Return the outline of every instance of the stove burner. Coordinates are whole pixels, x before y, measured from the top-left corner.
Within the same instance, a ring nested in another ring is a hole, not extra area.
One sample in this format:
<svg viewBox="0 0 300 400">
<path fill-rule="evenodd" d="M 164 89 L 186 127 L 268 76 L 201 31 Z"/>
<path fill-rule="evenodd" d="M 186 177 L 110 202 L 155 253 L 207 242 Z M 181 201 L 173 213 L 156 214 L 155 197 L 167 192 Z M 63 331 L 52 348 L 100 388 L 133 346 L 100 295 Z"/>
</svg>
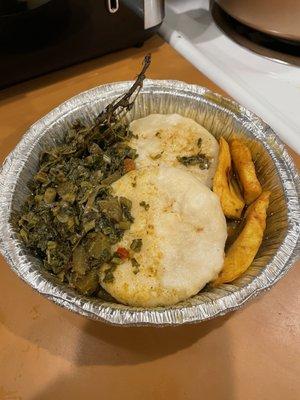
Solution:
<svg viewBox="0 0 300 400">
<path fill-rule="evenodd" d="M 276 37 L 256 30 L 238 21 L 223 10 L 217 3 L 213 1 L 211 7 L 211 11 L 213 19 L 219 27 L 226 35 L 239 44 L 259 54 L 272 59 L 295 65 L 300 66 L 300 42 Z"/>
</svg>

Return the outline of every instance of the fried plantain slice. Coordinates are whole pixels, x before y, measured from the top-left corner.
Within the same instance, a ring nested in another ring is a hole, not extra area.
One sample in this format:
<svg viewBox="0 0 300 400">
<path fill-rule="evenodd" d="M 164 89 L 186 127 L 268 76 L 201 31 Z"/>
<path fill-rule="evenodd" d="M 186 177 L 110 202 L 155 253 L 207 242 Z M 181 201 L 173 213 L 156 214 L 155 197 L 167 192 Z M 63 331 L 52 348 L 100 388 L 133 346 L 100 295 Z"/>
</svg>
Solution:
<svg viewBox="0 0 300 400">
<path fill-rule="evenodd" d="M 255 200 L 257 199 L 262 192 L 261 186 L 256 174 L 255 168 L 249 148 L 241 140 L 237 139 L 233 139 L 230 143 L 230 151 L 233 163 L 239 178 L 240 183 L 242 187 L 243 193 L 243 197 L 247 205 L 251 204 Z"/>
<path fill-rule="evenodd" d="M 217 286 L 223 283 L 228 283 L 233 281 L 245 272 L 251 264 L 262 242 L 263 236 L 266 226 L 266 214 L 269 203 L 270 191 L 264 191 L 260 196 L 248 209 L 245 215 L 245 226 L 235 241 L 229 248 L 225 256 L 223 267 L 217 279 L 213 282 L 213 286 Z"/>
<path fill-rule="evenodd" d="M 221 137 L 220 140 L 219 156 L 217 168 L 214 178 L 213 183 L 213 191 L 219 196 L 222 208 L 225 216 L 229 218 L 235 219 L 239 219 L 245 204 L 240 194 L 237 189 L 237 185 L 233 184 L 235 183 L 231 181 L 231 157 L 229 149 L 229 145 L 225 139 Z"/>
</svg>

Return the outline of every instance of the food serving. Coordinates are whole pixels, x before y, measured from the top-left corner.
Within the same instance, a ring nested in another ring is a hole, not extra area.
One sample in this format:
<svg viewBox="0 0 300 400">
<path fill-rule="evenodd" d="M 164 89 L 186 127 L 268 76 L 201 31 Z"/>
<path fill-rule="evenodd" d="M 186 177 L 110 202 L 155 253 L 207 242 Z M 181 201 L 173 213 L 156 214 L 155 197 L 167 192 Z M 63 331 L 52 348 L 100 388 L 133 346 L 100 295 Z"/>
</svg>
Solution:
<svg viewBox="0 0 300 400">
<path fill-rule="evenodd" d="M 131 108 L 144 79 L 146 70 L 150 63 L 150 57 L 146 57 L 142 70 L 132 88 L 121 98 L 108 105 L 90 127 L 79 121 L 65 133 L 64 142 L 58 146 L 46 149 L 41 156 L 39 168 L 29 185 L 31 194 L 20 212 L 12 217 L 26 248 L 43 261 L 43 266 L 63 282 L 86 296 L 101 296 L 107 292 L 120 303 L 144 307 L 171 305 L 197 294 L 206 284 L 217 285 L 232 282 L 249 268 L 262 242 L 270 193 L 263 190 L 257 178 L 250 151 L 246 144 L 237 137 L 228 142 L 222 136 L 219 141 L 203 127 L 191 119 L 175 114 L 152 114 L 127 124 L 123 117 Z M 238 221 L 236 229 L 227 237 L 226 220 L 230 228 L 230 220 Z"/>
</svg>

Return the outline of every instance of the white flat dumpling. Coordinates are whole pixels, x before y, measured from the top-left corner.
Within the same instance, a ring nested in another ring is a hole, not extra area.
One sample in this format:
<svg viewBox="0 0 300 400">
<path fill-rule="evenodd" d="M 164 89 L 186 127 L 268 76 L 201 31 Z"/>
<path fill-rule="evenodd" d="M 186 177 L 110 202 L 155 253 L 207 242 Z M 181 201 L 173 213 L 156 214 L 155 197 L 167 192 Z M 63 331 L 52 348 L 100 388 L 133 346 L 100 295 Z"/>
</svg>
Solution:
<svg viewBox="0 0 300 400">
<path fill-rule="evenodd" d="M 101 284 L 111 295 L 121 302 L 128 305 L 146 307 L 170 305 L 186 299 L 198 293 L 206 284 L 217 276 L 222 267 L 224 255 L 224 248 L 227 235 L 226 222 L 218 198 L 212 191 L 189 172 L 182 169 L 163 165 L 159 167 L 144 168 L 137 170 L 131 171 L 113 184 L 114 195 L 126 197 L 132 201 L 132 213 L 134 220 L 129 230 L 125 232 L 123 239 L 115 246 L 130 249 L 130 245 L 134 239 L 142 239 L 142 246 L 139 252 L 130 252 L 140 266 L 132 265 L 132 261 L 128 260 L 119 265 L 113 273 L 114 277 L 113 281 L 109 283 L 103 281 L 105 274 L 105 267 L 101 270 L 100 275 Z"/>
<path fill-rule="evenodd" d="M 217 140 L 205 128 L 189 118 L 183 117 L 177 114 L 152 114 L 148 116 L 131 122 L 130 129 L 135 136 L 131 141 L 131 146 L 137 149 L 138 157 L 136 161 L 137 168 L 148 166 L 156 166 L 164 163 L 170 166 L 175 166 L 183 169 L 187 169 L 200 179 L 207 186 L 211 187 L 217 164 L 219 147 Z M 177 160 L 177 156 L 188 156 L 195 155 L 200 152 L 210 157 L 210 165 L 208 169 L 200 169 L 198 165 L 184 166 Z M 201 146 L 197 143 L 201 139 Z"/>
</svg>

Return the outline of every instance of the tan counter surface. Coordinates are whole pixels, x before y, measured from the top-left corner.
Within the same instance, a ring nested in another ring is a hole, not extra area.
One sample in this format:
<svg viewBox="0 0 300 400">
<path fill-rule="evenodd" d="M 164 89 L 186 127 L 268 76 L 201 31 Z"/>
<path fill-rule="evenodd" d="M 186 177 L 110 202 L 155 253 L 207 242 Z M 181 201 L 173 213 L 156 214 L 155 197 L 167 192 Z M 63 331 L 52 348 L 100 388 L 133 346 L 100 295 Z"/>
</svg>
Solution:
<svg viewBox="0 0 300 400">
<path fill-rule="evenodd" d="M 119 328 L 88 320 L 61 308 L 36 293 L 12 272 L 4 261 L 0 259 L 0 400 L 66 400 L 70 399 L 145 400 L 152 399 L 185 400 L 299 400 L 300 393 L 300 264 L 293 268 L 272 290 L 253 301 L 241 310 L 220 318 L 200 324 L 173 328 Z M 130 49 L 76 66 L 0 91 L 0 157 L 1 161 L 13 148 L 30 125 L 61 102 L 82 91 L 102 83 L 132 79 L 138 70 L 144 53 L 150 50 L 153 55 L 153 63 L 147 77 L 162 79 L 177 79 L 206 86 L 217 92 L 223 92 L 159 38 L 155 37 L 139 49 Z M 293 154 L 299 166 L 300 157 Z"/>
</svg>

